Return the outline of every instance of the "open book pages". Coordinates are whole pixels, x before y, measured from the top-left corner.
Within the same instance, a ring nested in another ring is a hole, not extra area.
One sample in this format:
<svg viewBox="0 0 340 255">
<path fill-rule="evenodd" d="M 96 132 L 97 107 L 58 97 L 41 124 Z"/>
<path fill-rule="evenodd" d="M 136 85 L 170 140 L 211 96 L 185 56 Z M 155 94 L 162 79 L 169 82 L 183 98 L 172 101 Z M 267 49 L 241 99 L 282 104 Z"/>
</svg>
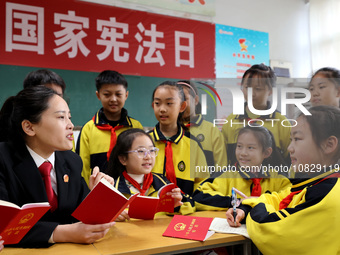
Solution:
<svg viewBox="0 0 340 255">
<path fill-rule="evenodd" d="M 222 233 L 237 234 L 242 235 L 248 238 L 250 238 L 246 228 L 246 225 L 244 224 L 241 225 L 241 227 L 232 227 L 228 224 L 227 220 L 228 219 L 215 217 L 212 222 L 210 226 L 209 230 L 212 230 L 216 232 Z"/>
</svg>

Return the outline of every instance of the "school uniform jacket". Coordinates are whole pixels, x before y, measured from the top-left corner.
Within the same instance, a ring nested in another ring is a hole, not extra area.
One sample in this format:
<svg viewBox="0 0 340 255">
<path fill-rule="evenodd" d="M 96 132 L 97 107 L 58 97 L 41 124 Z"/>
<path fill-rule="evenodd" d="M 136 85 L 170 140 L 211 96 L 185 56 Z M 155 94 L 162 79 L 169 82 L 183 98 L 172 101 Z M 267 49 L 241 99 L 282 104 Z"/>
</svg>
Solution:
<svg viewBox="0 0 340 255">
<path fill-rule="evenodd" d="M 246 224 L 248 232 L 252 240 L 259 249 L 264 255 L 271 254 L 283 255 L 284 254 L 304 255 L 325 254 L 340 254 L 340 242 L 337 240 L 340 233 L 340 221 L 339 217 L 340 207 L 340 184 L 338 178 L 334 178 L 322 179 L 330 175 L 330 171 L 310 179 L 296 179 L 292 180 L 293 186 L 279 193 L 265 194 L 256 199 L 243 200 L 241 207 L 244 205 L 253 207 L 247 217 Z M 286 209 L 279 210 L 279 205 L 282 200 L 292 192 L 301 190 L 301 192 L 295 195 Z"/>
<path fill-rule="evenodd" d="M 248 121 L 254 119 L 258 119 L 260 120 L 250 122 L 252 124 L 256 123 L 266 128 L 271 131 L 274 137 L 276 146 L 289 166 L 290 161 L 287 148 L 288 148 L 290 141 L 290 136 L 291 126 L 290 122 L 286 118 L 286 117 L 276 110 L 272 114 L 264 116 L 260 116 L 249 113 L 245 110 L 245 115 L 240 115 L 230 114 L 226 120 L 228 123 L 224 124 L 221 131 L 223 135 L 228 157 L 228 164 L 234 165 L 236 161 L 235 151 L 239 129 L 243 127 L 248 125 Z M 269 102 L 267 109 L 271 108 Z M 245 108 L 246 110 L 247 103 L 245 103 Z M 283 126 L 281 123 L 283 120 Z"/>
<path fill-rule="evenodd" d="M 201 183 L 197 189 L 194 193 L 193 197 L 196 202 L 196 210 L 226 210 L 231 207 L 232 207 L 231 202 L 232 188 L 234 187 L 245 194 L 247 196 L 251 196 L 253 188 L 252 175 L 248 173 L 239 171 L 241 172 L 235 173 L 225 173 L 220 176 L 216 178 L 210 178 Z M 263 179 L 260 181 L 261 189 L 261 194 L 274 192 L 278 192 L 291 186 L 291 183 L 288 178 L 287 178 L 274 172 L 269 174 L 265 172 L 258 177 Z M 244 198 L 237 194 L 238 198 L 242 199 Z"/>
<path fill-rule="evenodd" d="M 97 165 L 101 171 L 105 171 L 107 167 L 107 152 L 109 151 L 111 138 L 111 132 L 107 130 L 101 130 L 97 128 L 98 125 L 109 124 L 103 112 L 103 108 L 101 108 L 90 121 L 89 121 L 82 127 L 77 143 L 77 147 L 76 152 L 79 154 L 83 161 L 83 168 L 82 175 L 87 183 L 88 184 L 90 176 L 92 173 L 92 169 Z M 115 132 L 118 138 L 120 133 L 130 128 L 138 128 L 143 129 L 143 128 L 139 121 L 129 117 L 126 109 L 122 108 L 121 114 L 121 118 L 116 126 L 120 125 L 125 126 L 121 128 L 116 130 Z"/>
<path fill-rule="evenodd" d="M 81 176 L 82 162 L 79 156 L 71 151 L 55 151 L 55 166 L 57 182 L 58 204 L 58 208 L 53 212 L 48 211 L 26 235 L 19 244 L 19 246 L 26 247 L 32 247 L 47 246 L 52 233 L 59 224 L 68 224 L 78 221 L 71 216 L 72 213 L 87 195 L 89 190 L 84 180 Z M 37 167 L 33 159 L 25 146 L 20 147 L 7 143 L 0 143 L 0 199 L 8 201 L 21 206 L 27 203 L 44 202 L 48 201 L 43 180 Z"/>
<path fill-rule="evenodd" d="M 207 165 L 204 153 L 198 141 L 191 137 L 189 133 L 185 133 L 182 127 L 178 123 L 178 132 L 168 140 L 172 141 L 171 146 L 173 154 L 173 164 L 176 176 L 177 186 L 182 190 L 184 199 L 191 202 L 191 206 L 188 206 L 188 210 L 186 213 L 182 204 L 181 209 L 184 214 L 194 212 L 189 210 L 193 208 L 195 211 L 195 204 L 192 198 L 193 191 L 197 188 L 199 183 L 209 176 L 209 174 L 205 172 L 198 172 L 198 167 L 205 166 Z M 158 123 L 154 129 L 149 132 L 154 141 L 155 145 L 159 150 L 157 157 L 155 159 L 155 165 L 152 171 L 153 172 L 162 174 L 166 176 L 166 170 L 165 166 L 166 162 L 165 153 L 165 148 L 167 139 L 160 130 Z"/>
<path fill-rule="evenodd" d="M 205 154 L 208 166 L 215 166 L 217 165 L 222 167 L 227 165 L 227 155 L 224 143 L 224 139 L 222 134 L 218 128 L 213 126 L 212 122 L 205 121 L 200 113 L 195 121 L 188 123 L 190 124 L 189 129 L 190 134 L 196 137 L 196 138 L 201 144 Z"/>
</svg>

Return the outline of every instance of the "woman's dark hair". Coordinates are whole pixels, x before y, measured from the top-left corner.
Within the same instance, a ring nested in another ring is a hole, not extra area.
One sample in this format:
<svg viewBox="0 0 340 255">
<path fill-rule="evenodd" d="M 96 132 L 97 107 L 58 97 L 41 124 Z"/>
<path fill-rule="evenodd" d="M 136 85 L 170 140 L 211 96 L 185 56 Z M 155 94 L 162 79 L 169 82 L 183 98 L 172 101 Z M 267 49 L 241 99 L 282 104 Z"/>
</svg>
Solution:
<svg viewBox="0 0 340 255">
<path fill-rule="evenodd" d="M 116 179 L 126 170 L 124 165 L 122 165 L 119 159 L 119 156 L 124 156 L 128 157 L 128 155 L 127 151 L 131 150 L 131 147 L 136 137 L 144 135 L 148 137 L 149 137 L 153 144 L 154 144 L 152 139 L 144 130 L 136 128 L 132 128 L 124 131 L 118 136 L 116 144 L 112 151 L 109 159 L 108 166 L 105 172 L 107 174 Z"/>
<path fill-rule="evenodd" d="M 192 97 L 195 98 L 197 95 L 198 97 L 198 90 L 194 82 L 192 82 L 188 80 L 181 80 L 177 82 L 177 84 L 183 86 L 181 87 L 185 87 L 189 88 L 189 92 Z M 197 114 L 201 113 L 201 104 L 199 101 L 198 103 L 195 107 L 195 113 Z"/>
<path fill-rule="evenodd" d="M 22 128 L 21 124 L 23 120 L 27 120 L 33 123 L 37 123 L 41 120 L 41 116 L 44 111 L 49 108 L 49 100 L 54 96 L 58 94 L 55 91 L 42 85 L 38 85 L 40 86 L 29 87 L 20 91 L 16 96 L 12 96 L 7 99 L 4 103 L 0 111 L 0 135 L 1 133 L 0 141 L 11 141 L 19 143 L 25 143 L 25 134 Z"/>
<path fill-rule="evenodd" d="M 102 85 L 106 84 L 119 85 L 123 85 L 123 86 L 127 91 L 128 85 L 127 81 L 123 75 L 116 71 L 110 70 L 104 70 L 106 71 L 102 71 L 95 79 L 96 87 L 97 91 L 100 91 Z"/>
<path fill-rule="evenodd" d="M 336 69 L 337 68 L 327 67 L 323 67 L 315 72 L 312 77 L 311 80 L 311 82 L 315 75 L 320 74 L 324 75 L 327 78 L 334 84 L 337 88 L 340 87 L 340 70 Z"/>
<path fill-rule="evenodd" d="M 164 81 L 155 88 L 152 95 L 152 102 L 154 102 L 154 98 L 155 92 L 156 92 L 158 88 L 163 87 L 169 87 L 174 89 L 178 91 L 179 98 L 180 98 L 182 104 L 185 100 L 186 100 L 184 92 L 182 86 L 173 81 Z M 181 114 L 180 112 L 177 120 L 180 124 L 185 130 L 187 129 L 184 125 L 182 121 L 182 119 L 183 111 Z"/>
<path fill-rule="evenodd" d="M 240 129 L 238 133 L 238 137 L 243 134 L 245 133 L 249 133 L 249 132 L 253 133 L 256 138 L 262 147 L 263 152 L 264 151 L 268 148 L 272 148 L 272 152 L 270 156 L 263 161 L 262 165 L 269 166 L 267 165 L 276 166 L 281 166 L 286 164 L 282 155 L 279 150 L 276 146 L 275 140 L 273 134 L 266 128 L 260 125 L 254 123 L 250 126 L 246 126 Z"/>
<path fill-rule="evenodd" d="M 35 86 L 40 85 L 54 84 L 59 86 L 62 90 L 63 94 L 64 94 L 66 86 L 64 81 L 61 76 L 60 76 L 56 73 L 50 70 L 46 69 L 38 69 L 40 70 L 33 71 L 28 74 L 25 78 L 23 83 L 23 87 L 26 88 Z"/>
<path fill-rule="evenodd" d="M 309 108 L 310 115 L 305 115 L 301 113 L 298 117 L 302 117 L 306 120 L 310 127 L 313 139 L 316 145 L 321 149 L 322 149 L 321 145 L 325 140 L 331 136 L 335 136 L 338 140 L 338 143 L 340 142 L 340 109 L 336 107 L 323 105 L 321 106 L 317 106 Z M 337 158 L 338 160 L 340 157 L 340 144 L 338 144 L 338 149 Z"/>
<path fill-rule="evenodd" d="M 254 78 L 260 79 L 265 82 L 269 89 L 271 89 L 275 87 L 277 78 L 274 72 L 271 68 L 271 67 L 265 65 L 261 63 L 262 64 L 256 64 L 250 67 L 244 74 L 242 78 L 241 84 L 244 85 L 245 80 L 247 77 L 247 85 L 251 85 L 251 80 Z"/>
</svg>

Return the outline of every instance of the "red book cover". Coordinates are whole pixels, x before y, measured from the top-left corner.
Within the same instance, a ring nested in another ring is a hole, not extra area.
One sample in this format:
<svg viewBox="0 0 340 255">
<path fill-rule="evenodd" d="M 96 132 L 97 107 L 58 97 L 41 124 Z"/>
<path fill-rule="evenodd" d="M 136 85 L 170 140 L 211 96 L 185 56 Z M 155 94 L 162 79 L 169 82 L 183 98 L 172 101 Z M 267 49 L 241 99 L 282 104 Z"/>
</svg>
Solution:
<svg viewBox="0 0 340 255">
<path fill-rule="evenodd" d="M 142 219 L 146 220 L 153 219 L 155 214 L 158 212 L 170 212 L 170 213 L 174 212 L 174 199 L 166 194 L 176 187 L 176 185 L 172 183 L 166 185 L 159 189 L 157 197 L 139 196 L 130 204 L 128 213 L 131 218 Z"/>
<path fill-rule="evenodd" d="M 120 192 L 115 188 L 107 181 L 103 177 L 101 180 L 93 189 L 71 215 L 85 224 L 101 224 L 110 222 L 114 221 L 129 204 L 136 198 L 138 194 L 136 194 L 128 199 Z"/>
<path fill-rule="evenodd" d="M 0 224 L 0 235 L 4 241 L 4 244 L 15 244 L 20 242 L 20 241 L 26 234 L 38 221 L 51 207 L 48 202 L 40 203 L 34 203 L 26 204 L 20 207 L 12 203 L 6 201 L 0 200 L 0 213 L 1 217 Z"/>
<path fill-rule="evenodd" d="M 189 216 L 179 215 L 175 215 L 167 228 L 163 234 L 163 236 L 179 238 L 194 240 L 200 241 L 204 241 L 216 232 L 213 231 L 209 231 L 210 226 L 214 218 L 201 217 Z"/>
</svg>

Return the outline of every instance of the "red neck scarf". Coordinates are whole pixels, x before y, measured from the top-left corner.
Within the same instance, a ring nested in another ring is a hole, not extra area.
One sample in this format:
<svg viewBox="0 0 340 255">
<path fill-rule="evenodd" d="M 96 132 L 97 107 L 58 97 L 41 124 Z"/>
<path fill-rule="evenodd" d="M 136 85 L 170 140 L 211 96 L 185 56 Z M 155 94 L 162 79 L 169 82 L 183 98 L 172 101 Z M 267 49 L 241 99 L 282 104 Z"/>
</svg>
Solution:
<svg viewBox="0 0 340 255">
<path fill-rule="evenodd" d="M 300 193 L 303 189 L 300 190 L 292 192 L 280 202 L 279 206 L 279 210 L 285 209 L 291 202 L 295 194 L 296 194 Z M 334 177 L 338 178 L 340 177 L 340 173 L 334 173 L 322 179 L 313 185 L 313 186 L 329 178 Z"/>
<path fill-rule="evenodd" d="M 132 178 L 125 170 L 123 173 L 123 175 L 125 178 L 127 180 L 137 189 L 139 190 L 141 195 L 144 196 L 146 191 L 149 189 L 153 181 L 153 177 L 152 173 L 146 174 L 144 176 L 143 185 L 142 183 L 142 188 L 141 188 L 139 183 Z"/>
<path fill-rule="evenodd" d="M 251 196 L 260 196 L 261 194 L 262 189 L 260 183 L 260 181 L 263 179 L 261 178 L 253 178 L 251 179 L 253 183 L 254 184 L 251 192 Z"/>
<path fill-rule="evenodd" d="M 116 132 L 115 131 L 119 129 L 125 127 L 122 125 L 120 125 L 113 127 L 111 125 L 107 124 L 103 124 L 101 125 L 96 125 L 97 128 L 101 130 L 103 130 L 110 131 L 111 133 L 110 145 L 109 150 L 107 153 L 107 161 L 109 161 L 109 158 L 112 150 L 116 144 L 117 138 Z M 95 115 L 93 118 L 93 121 L 95 121 Z"/>
<path fill-rule="evenodd" d="M 166 171 L 166 176 L 169 181 L 173 183 L 177 186 L 177 183 L 175 171 L 173 163 L 173 154 L 171 144 L 173 142 L 169 141 L 163 141 L 166 143 L 165 150 L 166 163 L 165 167 Z"/>
</svg>

